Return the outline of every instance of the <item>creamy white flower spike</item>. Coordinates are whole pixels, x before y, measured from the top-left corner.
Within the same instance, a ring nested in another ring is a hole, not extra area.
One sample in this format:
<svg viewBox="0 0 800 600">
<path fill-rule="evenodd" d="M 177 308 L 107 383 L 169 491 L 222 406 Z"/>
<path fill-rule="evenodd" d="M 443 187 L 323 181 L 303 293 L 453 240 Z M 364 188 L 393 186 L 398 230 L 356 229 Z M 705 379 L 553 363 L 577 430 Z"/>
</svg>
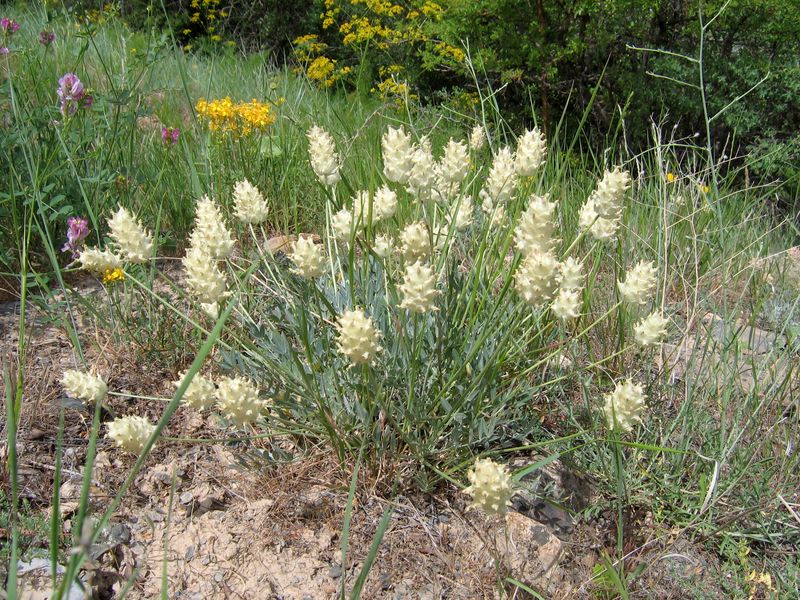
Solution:
<svg viewBox="0 0 800 600">
<path fill-rule="evenodd" d="M 486 133 L 484 127 L 481 125 L 475 125 L 472 130 L 470 134 L 469 141 L 469 146 L 472 151 L 477 151 L 481 149 L 485 145 L 486 141 Z"/>
<path fill-rule="evenodd" d="M 578 226 L 580 231 L 588 231 L 591 236 L 595 239 L 602 242 L 608 242 L 613 241 L 616 237 L 619 226 L 619 221 L 603 218 L 596 212 L 594 200 L 590 199 L 581 207 L 579 214 L 579 222 Z"/>
<path fill-rule="evenodd" d="M 406 266 L 402 284 L 398 287 L 403 298 L 400 307 L 416 313 L 424 313 L 438 310 L 434 303 L 439 293 L 436 287 L 436 275 L 431 267 L 418 261 Z"/>
<path fill-rule="evenodd" d="M 627 172 L 622 171 L 618 165 L 613 171 L 606 171 L 603 178 L 598 184 L 596 189 L 592 195 L 594 202 L 596 211 L 601 217 L 612 220 L 617 220 L 621 219 L 622 207 L 625 193 L 630 186 L 631 181 L 630 176 Z"/>
<path fill-rule="evenodd" d="M 412 164 L 408 179 L 408 191 L 418 199 L 426 199 L 430 197 L 430 192 L 434 185 L 436 174 L 435 163 L 430 148 L 430 143 L 427 138 L 423 138 L 419 145 L 415 147 L 411 157 Z"/>
<path fill-rule="evenodd" d="M 235 212 L 238 219 L 244 223 L 257 224 L 266 220 L 268 216 L 268 209 L 267 204 L 261 192 L 246 179 L 235 183 L 233 195 Z"/>
<path fill-rule="evenodd" d="M 378 352 L 382 350 L 379 344 L 381 334 L 375 328 L 371 319 L 360 309 L 346 311 L 337 319 L 336 326 L 338 334 L 338 351 L 348 357 L 353 365 L 371 364 Z"/>
<path fill-rule="evenodd" d="M 96 248 L 87 248 L 82 249 L 78 258 L 82 269 L 98 274 L 103 275 L 107 271 L 111 271 L 122 266 L 122 259 L 109 250 L 100 250 Z"/>
<path fill-rule="evenodd" d="M 522 177 L 532 176 L 536 173 L 545 160 L 546 152 L 546 142 L 543 134 L 537 127 L 532 130 L 526 130 L 524 134 L 519 138 L 515 158 L 515 170 L 517 174 Z"/>
<path fill-rule="evenodd" d="M 156 426 L 143 417 L 134 415 L 130 415 L 112 420 L 108 425 L 107 437 L 112 440 L 119 447 L 125 451 L 135 455 L 140 455 L 147 441 L 156 429 Z"/>
<path fill-rule="evenodd" d="M 463 491 L 472 496 L 472 502 L 469 508 L 480 508 L 488 514 L 504 514 L 511 503 L 513 492 L 511 475 L 506 466 L 488 459 L 477 459 L 467 475 L 470 485 Z"/>
<path fill-rule="evenodd" d="M 143 263 L 150 260 L 153 248 L 153 239 L 145 230 L 139 221 L 124 207 L 120 207 L 116 213 L 107 221 L 110 229 L 109 235 L 116 243 L 125 259 L 134 263 Z"/>
<path fill-rule="evenodd" d="M 213 381 L 198 373 L 192 378 L 182 398 L 182 402 L 193 409 L 200 410 L 208 409 L 214 404 L 215 398 L 215 387 Z M 186 370 L 173 385 L 176 389 L 180 387 L 188 374 Z"/>
<path fill-rule="evenodd" d="M 376 222 L 379 221 L 387 220 L 393 217 L 396 211 L 398 202 L 397 198 L 397 194 L 386 185 L 384 185 L 375 192 L 373 199 L 373 218 Z"/>
<path fill-rule="evenodd" d="M 584 277 L 582 272 L 583 264 L 573 257 L 567 257 L 559 266 L 559 285 L 560 289 L 571 290 L 579 290 L 583 289 Z"/>
<path fill-rule="evenodd" d="M 656 280 L 657 270 L 652 262 L 640 261 L 626 273 L 625 282 L 618 282 L 618 288 L 624 300 L 632 304 L 643 305 L 650 301 L 655 290 L 657 281 Z"/>
<path fill-rule="evenodd" d="M 407 185 L 413 164 L 413 148 L 410 134 L 406 133 L 402 126 L 396 129 L 390 126 L 382 138 L 382 151 L 384 166 L 384 174 L 389 181 Z"/>
<path fill-rule="evenodd" d="M 289 258 L 295 265 L 293 272 L 307 279 L 313 279 L 323 275 L 325 259 L 321 246 L 317 246 L 314 242 L 311 236 L 302 235 L 294 242 Z"/>
<path fill-rule="evenodd" d="M 534 251 L 525 258 L 515 274 L 515 288 L 519 296 L 528 304 L 533 307 L 538 307 L 552 300 L 557 287 L 557 275 L 559 264 L 554 255 L 550 252 L 543 253 Z"/>
<path fill-rule="evenodd" d="M 587 231 L 598 241 L 610 241 L 615 239 L 622 215 L 623 202 L 625 193 L 630 186 L 630 177 L 628 173 L 620 170 L 619 166 L 612 171 L 605 171 L 604 176 L 579 212 L 579 227 L 581 231 Z"/>
<path fill-rule="evenodd" d="M 322 128 L 315 125 L 308 130 L 307 135 L 309 146 L 309 157 L 312 168 L 322 184 L 328 186 L 333 186 L 340 181 L 340 165 L 334 142 L 329 133 Z"/>
<path fill-rule="evenodd" d="M 607 426 L 611 429 L 625 433 L 631 431 L 636 424 L 642 422 L 642 414 L 644 410 L 646 397 L 641 384 L 637 384 L 630 380 L 622 382 L 617 382 L 615 389 L 604 396 L 605 401 L 604 410 Z"/>
<path fill-rule="evenodd" d="M 219 380 L 216 391 L 217 407 L 225 418 L 240 426 L 250 423 L 256 420 L 267 406 L 269 401 L 259 399 L 259 390 L 251 381 L 240 377 L 224 377 Z"/>
<path fill-rule="evenodd" d="M 667 326 L 669 322 L 659 311 L 655 311 L 636 325 L 634 329 L 634 334 L 635 340 L 639 345 L 646 346 L 656 345 L 662 343 L 667 334 Z"/>
<path fill-rule="evenodd" d="M 373 252 L 381 258 L 385 259 L 389 257 L 393 250 L 393 241 L 389 236 L 382 234 L 374 238 L 373 247 Z"/>
<path fill-rule="evenodd" d="M 186 272 L 186 281 L 192 295 L 201 303 L 207 304 L 219 302 L 227 297 L 225 276 L 219 268 L 216 259 L 212 258 L 203 247 L 190 246 L 182 260 L 183 266 Z"/>
<path fill-rule="evenodd" d="M 354 221 L 353 214 L 348 209 L 343 208 L 331 217 L 331 225 L 334 235 L 338 239 L 349 240 L 353 227 Z"/>
<path fill-rule="evenodd" d="M 195 227 L 190 236 L 190 242 L 192 246 L 203 249 L 204 253 L 213 259 L 222 259 L 228 257 L 231 253 L 234 243 L 230 232 L 225 225 L 221 212 L 215 202 L 205 195 L 198 201 L 195 222 Z"/>
<path fill-rule="evenodd" d="M 554 220 L 555 204 L 549 201 L 549 195 L 542 196 L 532 195 L 529 200 L 527 208 L 522 214 L 514 232 L 514 242 L 517 249 L 526 256 L 532 252 L 547 252 L 553 249 L 558 241 L 554 238 L 555 224 Z"/>
<path fill-rule="evenodd" d="M 551 310 L 556 317 L 562 320 L 570 320 L 580 317 L 581 300 L 580 295 L 578 290 L 565 289 L 560 288 L 556 297 L 551 306 Z"/>
<path fill-rule="evenodd" d="M 422 222 L 416 222 L 408 225 L 400 234 L 401 252 L 406 261 L 411 262 L 428 258 L 431 253 L 431 242 L 426 224 Z"/>
<path fill-rule="evenodd" d="M 76 370 L 68 370 L 63 372 L 61 383 L 69 396 L 90 403 L 102 402 L 105 398 L 107 394 L 107 385 L 101 377 L 88 373 Z"/>
<path fill-rule="evenodd" d="M 499 151 L 495 157 L 484 187 L 484 191 L 494 204 L 504 204 L 509 201 L 517 189 L 518 181 L 514 168 L 514 159 L 513 155 L 508 147 L 504 147 Z"/>
<path fill-rule="evenodd" d="M 438 173 L 447 183 L 456 184 L 460 184 L 468 175 L 470 166 L 469 151 L 466 145 L 462 142 L 453 140 L 451 137 L 444 149 L 444 153 L 438 167 Z"/>
</svg>

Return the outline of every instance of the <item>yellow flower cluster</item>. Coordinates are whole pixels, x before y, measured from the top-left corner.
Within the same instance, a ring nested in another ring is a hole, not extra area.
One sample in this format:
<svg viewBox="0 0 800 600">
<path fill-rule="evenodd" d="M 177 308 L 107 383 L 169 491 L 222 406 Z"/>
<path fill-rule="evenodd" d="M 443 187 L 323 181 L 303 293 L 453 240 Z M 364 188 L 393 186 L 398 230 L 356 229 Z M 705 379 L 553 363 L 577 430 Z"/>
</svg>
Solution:
<svg viewBox="0 0 800 600">
<path fill-rule="evenodd" d="M 337 61 L 323 54 L 328 45 L 319 41 L 318 36 L 314 34 L 310 34 L 294 39 L 294 54 L 296 59 L 306 66 L 293 69 L 295 73 L 305 72 L 309 79 L 321 87 L 330 87 L 337 81 L 343 78 L 351 72 L 351 67 L 347 66 L 337 69 L 336 65 Z"/>
<path fill-rule="evenodd" d="M 189 5 L 190 13 L 189 21 L 204 28 L 206 33 L 210 34 L 209 39 L 214 42 L 218 42 L 222 41 L 222 37 L 217 33 L 217 23 L 220 18 L 228 17 L 228 13 L 224 10 L 219 9 L 220 0 L 192 0 Z M 190 35 L 191 29 L 187 28 L 183 30 L 184 35 Z"/>
<path fill-rule="evenodd" d="M 234 103 L 229 96 L 222 99 L 210 101 L 199 100 L 196 105 L 196 109 L 200 117 L 212 132 L 230 133 L 244 136 L 252 133 L 265 131 L 276 119 L 269 104 L 260 102 L 255 99 L 248 103 Z"/>
<path fill-rule="evenodd" d="M 103 284 L 110 284 L 119 281 L 124 281 L 125 277 L 124 273 L 122 269 L 117 267 L 112 270 L 107 268 L 102 279 Z"/>
<path fill-rule="evenodd" d="M 372 21 L 367 17 L 356 17 L 342 24 L 339 28 L 339 32 L 344 35 L 342 42 L 345 46 L 366 42 L 375 38 L 392 39 L 397 35 L 395 31 L 383 25 L 377 20 Z"/>
<path fill-rule="evenodd" d="M 378 62 L 379 70 L 406 59 L 410 53 L 421 55 L 426 68 L 442 66 L 453 69 L 465 61 L 465 53 L 460 48 L 431 34 L 428 25 L 443 18 L 446 10 L 439 4 L 429 0 L 324 0 L 320 19 L 328 44 L 323 43 L 312 34 L 295 39 L 295 56 L 302 65 L 295 72 L 305 72 L 310 79 L 323 86 L 330 86 L 345 74 L 336 67 L 336 60 L 359 61 L 366 50 L 379 50 L 380 58 L 371 62 Z M 411 99 L 407 83 L 393 80 L 391 72 L 381 72 L 375 79 L 373 91 L 385 99 Z"/>
</svg>

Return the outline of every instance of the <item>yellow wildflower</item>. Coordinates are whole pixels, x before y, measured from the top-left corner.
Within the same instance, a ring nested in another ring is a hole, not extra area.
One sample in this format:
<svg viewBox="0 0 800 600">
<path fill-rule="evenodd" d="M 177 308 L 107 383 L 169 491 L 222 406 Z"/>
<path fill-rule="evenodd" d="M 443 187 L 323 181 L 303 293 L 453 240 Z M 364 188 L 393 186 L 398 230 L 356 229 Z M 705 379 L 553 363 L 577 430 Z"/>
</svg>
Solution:
<svg viewBox="0 0 800 600">
<path fill-rule="evenodd" d="M 113 269 L 106 269 L 102 279 L 103 284 L 108 284 L 113 283 L 119 281 L 124 281 L 125 277 L 124 273 L 121 268 L 117 267 Z"/>
<path fill-rule="evenodd" d="M 677 176 L 673 173 L 669 171 L 666 175 L 666 179 L 667 183 L 672 183 L 676 181 L 677 180 Z"/>
</svg>

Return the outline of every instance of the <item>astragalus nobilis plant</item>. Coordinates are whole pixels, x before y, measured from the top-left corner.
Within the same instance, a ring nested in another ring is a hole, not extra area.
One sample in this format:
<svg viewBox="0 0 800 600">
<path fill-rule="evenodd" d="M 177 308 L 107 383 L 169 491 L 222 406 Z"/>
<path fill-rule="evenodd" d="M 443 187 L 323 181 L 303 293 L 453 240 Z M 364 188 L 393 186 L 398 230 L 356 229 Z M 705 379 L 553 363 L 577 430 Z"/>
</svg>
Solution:
<svg viewBox="0 0 800 600">
<path fill-rule="evenodd" d="M 598 285 L 599 253 L 610 252 L 624 231 L 623 216 L 631 185 L 631 175 L 620 165 L 607 168 L 581 210 L 576 228 L 567 228 L 558 202 L 550 197 L 543 169 L 547 148 L 539 130 L 524 131 L 516 146 L 498 148 L 485 173 L 477 156 L 481 132 L 472 131 L 470 143 L 450 139 L 436 156 L 426 135 L 416 138 L 403 127 L 388 127 L 381 140 L 383 175 L 349 195 L 339 172 L 348 159 L 338 155 L 334 138 L 318 125 L 308 130 L 308 169 L 328 195 L 326 228 L 320 236 L 300 234 L 280 252 L 271 252 L 258 225 L 268 214 L 267 201 L 256 187 L 244 180 L 224 192 L 233 199 L 230 220 L 226 220 L 222 199 L 206 196 L 197 201 L 195 222 L 182 263 L 192 322 L 203 329 L 230 303 L 234 307 L 218 353 L 199 382 L 188 389 L 183 401 L 194 409 L 214 409 L 228 425 L 307 440 L 326 439 L 342 459 L 362 448 L 440 472 L 467 465 L 475 453 L 500 450 L 512 440 L 526 440 L 538 424 L 535 398 L 562 393 L 563 367 L 582 355 L 582 370 L 590 376 L 612 357 L 591 357 L 590 341 L 600 325 L 606 330 L 621 312 L 651 306 L 658 278 L 652 262 L 641 261 L 607 286 Z M 601 391 L 593 408 L 594 426 L 627 432 L 641 419 L 646 394 L 636 372 L 599 378 L 595 386 Z M 109 222 L 120 263 L 140 262 L 153 250 L 150 239 L 134 216 L 120 210 Z M 624 333 L 615 357 L 637 345 L 652 346 L 664 339 L 669 322 L 657 310 Z"/>
</svg>

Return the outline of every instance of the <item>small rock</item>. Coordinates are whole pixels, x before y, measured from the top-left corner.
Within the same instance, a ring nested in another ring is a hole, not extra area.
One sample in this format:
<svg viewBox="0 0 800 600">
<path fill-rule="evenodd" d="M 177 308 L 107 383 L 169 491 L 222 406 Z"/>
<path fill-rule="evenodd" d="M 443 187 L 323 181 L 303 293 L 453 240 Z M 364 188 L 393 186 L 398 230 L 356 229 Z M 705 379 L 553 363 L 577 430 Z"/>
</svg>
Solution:
<svg viewBox="0 0 800 600">
<path fill-rule="evenodd" d="M 190 491 L 186 491 L 181 494 L 179 498 L 181 503 L 183 504 L 187 504 L 191 503 L 194 498 L 194 494 Z"/>
<path fill-rule="evenodd" d="M 333 564 L 329 570 L 328 573 L 329 576 L 334 579 L 337 579 L 342 576 L 342 569 L 341 565 Z"/>
</svg>

